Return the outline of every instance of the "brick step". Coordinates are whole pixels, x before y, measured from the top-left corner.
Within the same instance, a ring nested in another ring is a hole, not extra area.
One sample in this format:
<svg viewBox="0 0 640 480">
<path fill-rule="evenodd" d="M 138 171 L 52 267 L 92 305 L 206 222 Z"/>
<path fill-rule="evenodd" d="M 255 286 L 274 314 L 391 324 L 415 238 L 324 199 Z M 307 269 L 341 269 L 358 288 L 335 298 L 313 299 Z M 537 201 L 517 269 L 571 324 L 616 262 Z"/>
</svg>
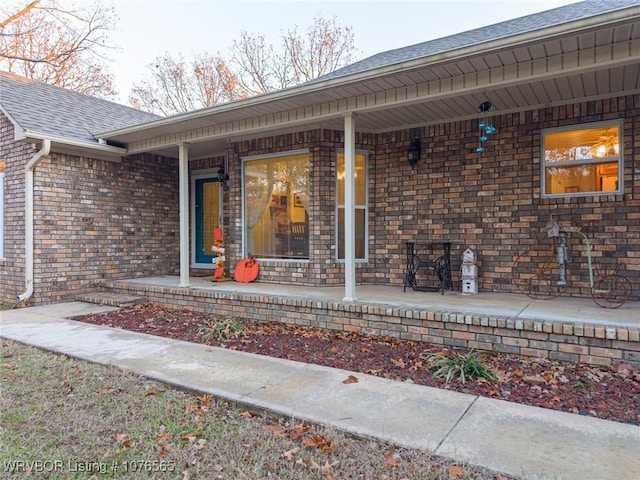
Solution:
<svg viewBox="0 0 640 480">
<path fill-rule="evenodd" d="M 101 305 L 106 305 L 118 307 L 122 307 L 131 306 L 139 303 L 143 303 L 149 300 L 143 296 L 130 295 L 121 293 L 101 292 L 85 292 L 87 293 L 80 294 L 76 296 L 76 300 Z"/>
</svg>

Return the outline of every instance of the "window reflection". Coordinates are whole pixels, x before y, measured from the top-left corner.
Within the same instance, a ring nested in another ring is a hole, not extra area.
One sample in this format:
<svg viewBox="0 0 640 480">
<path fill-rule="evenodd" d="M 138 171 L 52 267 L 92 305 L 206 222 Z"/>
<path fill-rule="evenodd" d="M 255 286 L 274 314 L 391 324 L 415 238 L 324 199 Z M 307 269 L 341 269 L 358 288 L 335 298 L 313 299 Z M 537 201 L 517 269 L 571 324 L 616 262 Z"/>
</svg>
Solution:
<svg viewBox="0 0 640 480">
<path fill-rule="evenodd" d="M 246 246 L 246 252 L 254 255 L 259 258 L 271 258 L 275 259 L 292 258 L 305 259 L 309 257 L 308 214 L 309 198 L 309 153 L 291 155 L 244 161 L 244 214 Z"/>
</svg>

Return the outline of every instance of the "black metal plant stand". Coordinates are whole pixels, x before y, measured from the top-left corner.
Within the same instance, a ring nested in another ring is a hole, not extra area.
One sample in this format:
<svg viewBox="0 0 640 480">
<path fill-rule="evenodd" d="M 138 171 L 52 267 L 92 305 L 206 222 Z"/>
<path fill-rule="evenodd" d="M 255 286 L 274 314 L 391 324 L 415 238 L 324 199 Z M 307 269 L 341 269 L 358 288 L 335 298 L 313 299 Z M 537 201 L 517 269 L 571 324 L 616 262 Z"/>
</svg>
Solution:
<svg viewBox="0 0 640 480">
<path fill-rule="evenodd" d="M 404 276 L 404 292 L 408 286 L 417 291 L 430 291 L 434 292 L 439 291 L 443 295 L 445 289 L 453 290 L 453 283 L 451 275 L 450 253 L 451 247 L 451 243 L 447 242 L 431 244 L 431 249 L 442 248 L 442 255 L 434 260 L 423 260 L 415 253 L 414 242 L 406 242 L 406 262 Z M 430 286 L 418 285 L 417 276 L 421 269 L 433 269 L 439 282 L 437 285 Z"/>
</svg>

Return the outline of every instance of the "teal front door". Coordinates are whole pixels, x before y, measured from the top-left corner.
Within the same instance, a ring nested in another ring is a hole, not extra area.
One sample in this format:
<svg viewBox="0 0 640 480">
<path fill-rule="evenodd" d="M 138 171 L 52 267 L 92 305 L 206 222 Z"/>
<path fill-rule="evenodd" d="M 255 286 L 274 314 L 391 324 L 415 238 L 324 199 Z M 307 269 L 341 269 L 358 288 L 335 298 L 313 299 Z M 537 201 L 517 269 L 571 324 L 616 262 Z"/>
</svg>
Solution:
<svg viewBox="0 0 640 480">
<path fill-rule="evenodd" d="M 195 260 L 196 264 L 204 264 L 213 265 L 213 260 L 215 256 L 212 251 L 212 246 L 214 245 L 213 232 L 215 227 L 221 226 L 222 212 L 221 185 L 217 178 L 195 179 L 195 210 L 196 214 L 195 237 Z"/>
</svg>

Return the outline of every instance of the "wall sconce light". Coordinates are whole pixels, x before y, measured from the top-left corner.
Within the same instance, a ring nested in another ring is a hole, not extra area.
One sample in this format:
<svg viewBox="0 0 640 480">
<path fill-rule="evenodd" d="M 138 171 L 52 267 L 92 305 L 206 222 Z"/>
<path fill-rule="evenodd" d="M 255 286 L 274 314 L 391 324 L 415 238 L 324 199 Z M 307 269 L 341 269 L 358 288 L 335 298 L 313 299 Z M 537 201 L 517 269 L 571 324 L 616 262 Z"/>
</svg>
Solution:
<svg viewBox="0 0 640 480">
<path fill-rule="evenodd" d="M 413 170 L 419 160 L 421 155 L 421 145 L 420 140 L 416 138 L 416 139 L 412 140 L 410 145 L 407 151 L 407 160 Z"/>
<path fill-rule="evenodd" d="M 219 168 L 217 173 L 218 177 L 218 182 L 225 185 L 230 186 L 229 183 L 230 182 L 228 173 L 226 173 L 225 166 L 221 165 Z"/>
</svg>

